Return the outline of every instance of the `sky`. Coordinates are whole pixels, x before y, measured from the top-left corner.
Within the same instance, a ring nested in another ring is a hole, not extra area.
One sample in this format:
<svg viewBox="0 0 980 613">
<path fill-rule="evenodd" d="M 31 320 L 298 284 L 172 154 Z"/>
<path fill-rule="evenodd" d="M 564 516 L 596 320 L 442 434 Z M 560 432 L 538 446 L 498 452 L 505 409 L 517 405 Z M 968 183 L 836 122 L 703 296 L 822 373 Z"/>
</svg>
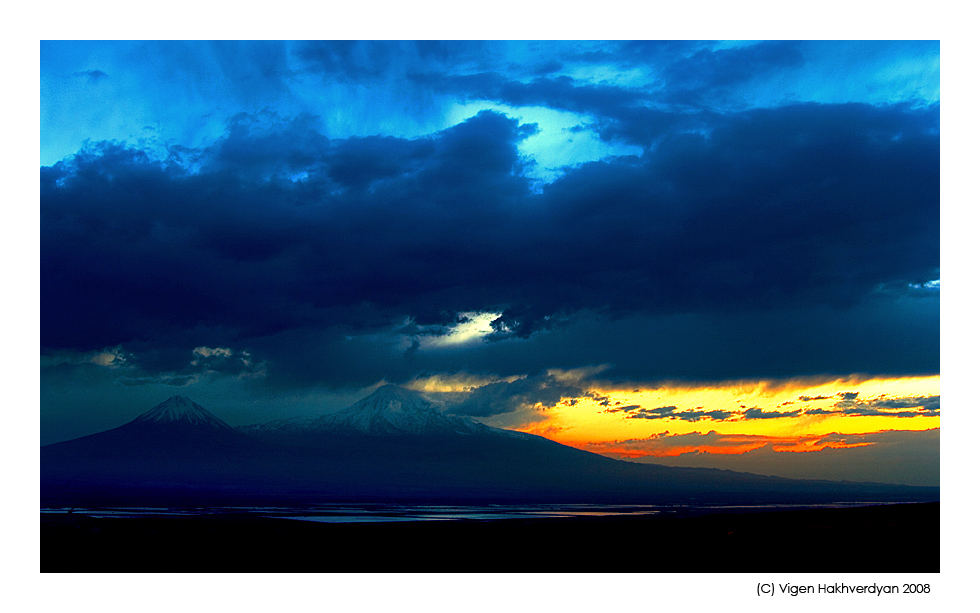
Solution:
<svg viewBox="0 0 980 613">
<path fill-rule="evenodd" d="M 707 466 L 789 476 L 939 485 L 940 255 L 939 41 L 367 41 L 42 41 L 40 45 L 40 418 L 42 445 L 118 426 L 174 394 L 186 395 L 234 426 L 341 409 L 388 382 L 431 393 L 452 412 L 619 458 L 683 466 Z"/>
</svg>

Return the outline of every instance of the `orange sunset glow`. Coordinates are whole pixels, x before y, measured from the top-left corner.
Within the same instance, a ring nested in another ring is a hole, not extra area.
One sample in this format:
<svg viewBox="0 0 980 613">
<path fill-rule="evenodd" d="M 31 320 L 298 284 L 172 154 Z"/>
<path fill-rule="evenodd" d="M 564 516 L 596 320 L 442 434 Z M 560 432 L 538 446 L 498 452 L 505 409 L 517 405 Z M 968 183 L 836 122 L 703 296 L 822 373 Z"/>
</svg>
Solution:
<svg viewBox="0 0 980 613">
<path fill-rule="evenodd" d="M 921 431 L 939 428 L 939 376 L 886 379 L 853 377 L 817 382 L 795 381 L 745 381 L 702 386 L 674 384 L 655 388 L 622 389 L 598 385 L 591 388 L 593 396 L 565 400 L 553 408 L 537 407 L 532 416 L 536 417 L 518 429 L 581 448 L 603 444 L 602 453 L 624 457 L 673 456 L 693 452 L 720 454 L 740 454 L 770 444 L 776 452 L 810 452 L 830 448 L 862 447 L 870 443 L 826 439 L 831 434 L 843 436 L 891 430 Z M 622 441 L 716 433 L 713 443 L 647 446 L 642 449 L 631 448 Z"/>
</svg>

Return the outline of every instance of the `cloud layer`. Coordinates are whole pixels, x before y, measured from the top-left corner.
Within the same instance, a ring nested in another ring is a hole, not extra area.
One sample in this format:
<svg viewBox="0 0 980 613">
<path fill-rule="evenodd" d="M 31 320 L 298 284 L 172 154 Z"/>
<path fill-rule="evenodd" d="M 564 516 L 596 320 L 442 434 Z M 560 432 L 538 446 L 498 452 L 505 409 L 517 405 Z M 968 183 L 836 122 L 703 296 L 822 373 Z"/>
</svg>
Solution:
<svg viewBox="0 0 980 613">
<path fill-rule="evenodd" d="M 438 42 L 65 42 L 42 43 L 42 165 L 40 169 L 42 383 L 72 379 L 134 388 L 223 381 L 268 393 L 348 389 L 458 374 L 493 380 L 454 409 L 486 417 L 591 394 L 587 384 L 556 379 L 550 372 L 604 366 L 608 381 L 719 380 L 853 374 L 884 375 L 936 374 L 939 369 L 939 141 L 938 44 L 934 42 Z M 768 420 L 796 412 L 716 407 L 673 409 L 661 407 L 610 407 L 635 419 L 701 421 L 737 418 Z M 870 416 L 932 410 L 843 397 L 837 411 Z"/>
<path fill-rule="evenodd" d="M 655 155 L 591 163 L 571 170 L 537 194 L 530 189 L 516 145 L 534 129 L 489 111 L 425 139 L 382 137 L 332 140 L 314 130 L 307 118 L 234 116 L 225 136 L 207 149 L 177 151 L 171 160 L 157 160 L 138 150 L 104 142 L 41 172 L 43 348 L 86 350 L 130 343 L 238 345 L 300 328 L 378 330 L 402 319 L 417 325 L 450 325 L 462 311 L 500 311 L 493 339 L 526 338 L 589 311 L 610 318 L 695 316 L 700 318 L 759 317 L 778 325 L 786 313 L 828 308 L 847 314 L 862 303 L 893 317 L 911 301 L 931 301 L 928 291 L 912 289 L 938 277 L 938 108 L 805 105 L 735 114 L 717 122 L 709 136 L 680 134 L 661 142 Z M 193 173 L 176 160 L 194 159 Z"/>
</svg>

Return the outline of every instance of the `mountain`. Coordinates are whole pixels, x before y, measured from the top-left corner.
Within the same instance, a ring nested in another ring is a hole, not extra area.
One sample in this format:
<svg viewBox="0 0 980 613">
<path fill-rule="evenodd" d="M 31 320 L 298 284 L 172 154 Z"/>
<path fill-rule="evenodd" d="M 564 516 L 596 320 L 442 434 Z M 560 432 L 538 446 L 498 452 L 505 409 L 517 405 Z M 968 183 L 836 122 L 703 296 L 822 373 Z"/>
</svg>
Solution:
<svg viewBox="0 0 980 613">
<path fill-rule="evenodd" d="M 232 427 L 212 414 L 204 408 L 185 397 L 177 395 L 169 399 L 134 419 L 130 424 L 135 425 L 151 424 L 160 426 L 199 425 L 221 431 L 235 431 Z"/>
<path fill-rule="evenodd" d="M 190 454 L 196 456 L 218 450 L 239 448 L 248 445 L 247 437 L 199 405 L 182 396 L 174 396 L 159 404 L 127 423 L 114 429 L 68 441 L 46 446 L 44 455 L 54 457 L 118 455 L 127 457 L 134 453 L 139 457 L 159 456 L 165 458 Z"/>
<path fill-rule="evenodd" d="M 117 504 L 234 504 L 247 501 L 306 503 L 349 500 L 481 502 L 738 503 L 938 500 L 938 488 L 917 488 L 878 484 L 793 480 L 711 469 L 677 468 L 620 461 L 556 443 L 542 437 L 488 427 L 466 417 L 447 415 L 438 404 L 421 393 L 388 385 L 340 412 L 312 418 L 279 420 L 235 429 L 185 397 L 173 397 L 118 428 L 41 448 L 41 485 L 42 505 Z"/>
<path fill-rule="evenodd" d="M 70 505 L 77 499 L 100 501 L 121 494 L 127 497 L 149 491 L 167 495 L 177 492 L 207 492 L 213 489 L 247 482 L 249 461 L 262 447 L 249 437 L 239 432 L 201 406 L 182 396 L 175 396 L 159 404 L 127 423 L 114 429 L 41 447 L 41 485 L 42 501 L 47 494 L 66 499 Z"/>
<path fill-rule="evenodd" d="M 375 392 L 342 411 L 317 417 L 305 418 L 293 418 L 240 427 L 239 431 L 256 435 L 293 434 L 323 434 L 383 436 L 442 436 L 447 435 L 472 436 L 477 435 L 502 436 L 527 439 L 531 436 L 523 433 L 489 427 L 468 417 L 445 414 L 438 404 L 423 394 L 394 385 L 386 385 L 378 388 Z"/>
</svg>

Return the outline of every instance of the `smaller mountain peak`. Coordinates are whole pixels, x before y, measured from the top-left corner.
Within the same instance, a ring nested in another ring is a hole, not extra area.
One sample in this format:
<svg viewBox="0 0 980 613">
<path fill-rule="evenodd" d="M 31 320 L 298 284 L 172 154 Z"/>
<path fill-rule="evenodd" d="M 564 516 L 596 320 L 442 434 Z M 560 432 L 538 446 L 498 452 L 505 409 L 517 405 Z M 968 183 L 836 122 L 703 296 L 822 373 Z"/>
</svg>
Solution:
<svg viewBox="0 0 980 613">
<path fill-rule="evenodd" d="M 320 428 L 345 430 L 375 435 L 390 434 L 432 434 L 452 432 L 470 432 L 480 428 L 479 424 L 456 417 L 447 416 L 441 411 L 442 403 L 420 392 L 395 385 L 388 384 L 377 388 L 373 393 L 343 410 L 318 419 L 317 424 Z"/>
<path fill-rule="evenodd" d="M 199 425 L 206 425 L 217 428 L 231 430 L 230 426 L 212 414 L 207 410 L 183 395 L 174 395 L 136 418 L 132 423 L 187 423 Z"/>
</svg>

